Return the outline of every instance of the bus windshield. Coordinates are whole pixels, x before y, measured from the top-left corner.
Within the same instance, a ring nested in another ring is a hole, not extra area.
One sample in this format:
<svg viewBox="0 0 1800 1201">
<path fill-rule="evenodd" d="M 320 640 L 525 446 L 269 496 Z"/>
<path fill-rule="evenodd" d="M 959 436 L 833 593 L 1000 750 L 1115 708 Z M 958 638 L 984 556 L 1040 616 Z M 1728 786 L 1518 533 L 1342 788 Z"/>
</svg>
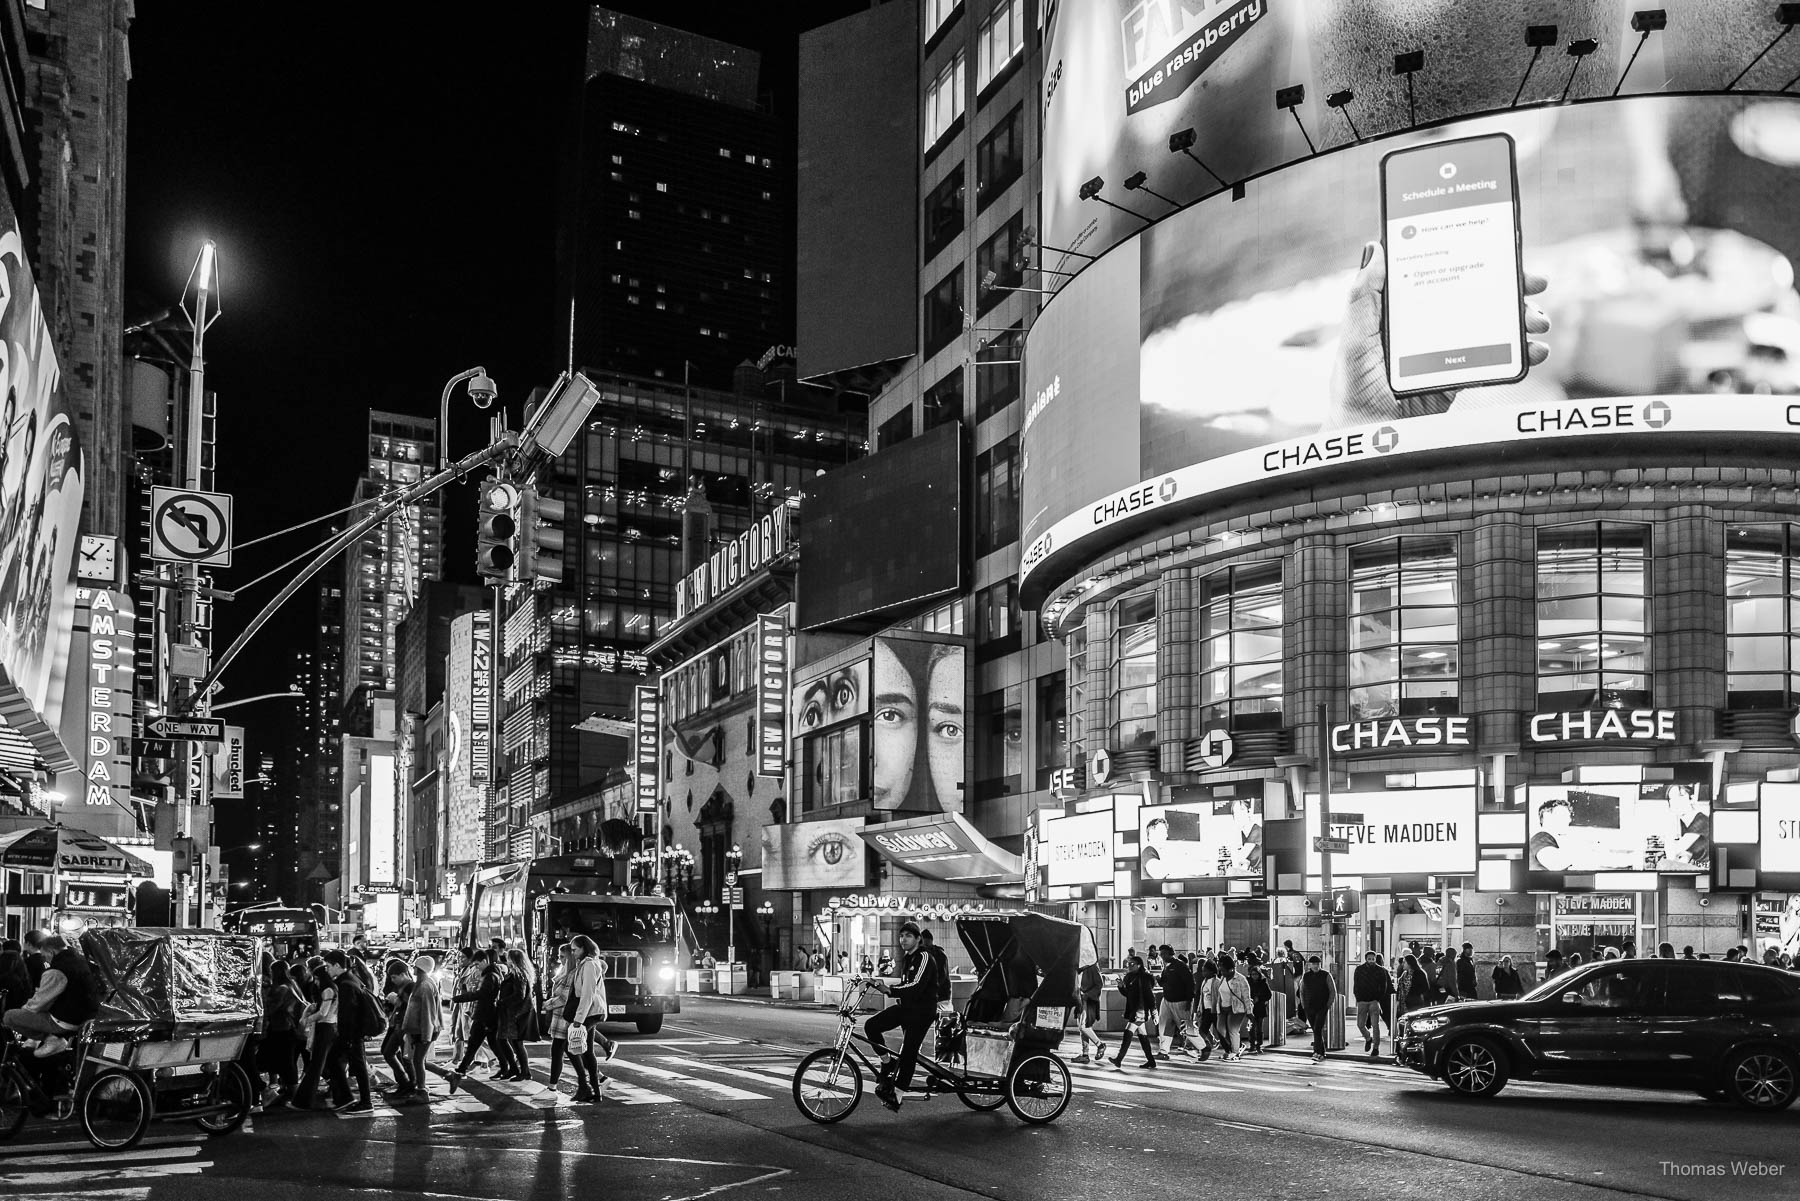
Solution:
<svg viewBox="0 0 1800 1201">
<path fill-rule="evenodd" d="M 671 944 L 674 938 L 672 907 L 626 904 L 586 898 L 579 900 L 551 900 L 547 907 L 547 927 L 554 947 L 577 935 L 586 934 L 601 950 L 636 950 Z"/>
</svg>

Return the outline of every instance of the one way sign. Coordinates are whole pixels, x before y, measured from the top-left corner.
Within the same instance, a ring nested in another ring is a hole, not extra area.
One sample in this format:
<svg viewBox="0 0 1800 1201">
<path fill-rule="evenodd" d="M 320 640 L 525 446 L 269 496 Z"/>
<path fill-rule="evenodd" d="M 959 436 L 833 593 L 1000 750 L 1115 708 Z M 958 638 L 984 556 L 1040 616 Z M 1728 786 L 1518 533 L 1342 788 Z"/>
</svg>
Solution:
<svg viewBox="0 0 1800 1201">
<path fill-rule="evenodd" d="M 146 720 L 144 729 L 147 735 L 152 738 L 205 743 L 222 743 L 225 735 L 225 722 L 221 719 L 199 718 L 175 718 L 167 716 L 159 716 Z"/>
</svg>

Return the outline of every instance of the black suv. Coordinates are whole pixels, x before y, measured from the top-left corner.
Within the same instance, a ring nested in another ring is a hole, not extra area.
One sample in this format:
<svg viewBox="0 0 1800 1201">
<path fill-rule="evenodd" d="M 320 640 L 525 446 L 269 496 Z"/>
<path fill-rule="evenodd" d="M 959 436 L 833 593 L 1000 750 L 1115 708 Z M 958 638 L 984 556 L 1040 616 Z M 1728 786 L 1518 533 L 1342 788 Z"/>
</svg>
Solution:
<svg viewBox="0 0 1800 1201">
<path fill-rule="evenodd" d="M 1552 978 L 1516 1001 L 1452 1003 L 1409 1012 L 1398 1022 L 1397 1061 L 1444 1082 L 1457 1094 L 1491 1097 L 1514 1077 L 1564 1083 L 1693 1090 L 1711 1099 L 1730 1099 L 1755 1110 L 1782 1110 L 1800 1096 L 1800 976 L 1750 963 L 1651 959 L 1605 960 Z"/>
</svg>

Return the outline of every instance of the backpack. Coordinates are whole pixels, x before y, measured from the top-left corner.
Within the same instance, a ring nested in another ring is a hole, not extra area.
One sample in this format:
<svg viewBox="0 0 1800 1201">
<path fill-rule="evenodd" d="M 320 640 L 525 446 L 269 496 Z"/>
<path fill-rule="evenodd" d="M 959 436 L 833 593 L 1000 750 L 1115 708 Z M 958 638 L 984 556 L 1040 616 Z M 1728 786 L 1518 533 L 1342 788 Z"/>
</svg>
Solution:
<svg viewBox="0 0 1800 1201">
<path fill-rule="evenodd" d="M 340 993 L 347 993 L 353 1000 L 353 1018 L 355 1031 L 364 1038 L 384 1030 L 387 1024 L 387 1015 L 381 1004 L 367 988 L 340 989 Z"/>
</svg>

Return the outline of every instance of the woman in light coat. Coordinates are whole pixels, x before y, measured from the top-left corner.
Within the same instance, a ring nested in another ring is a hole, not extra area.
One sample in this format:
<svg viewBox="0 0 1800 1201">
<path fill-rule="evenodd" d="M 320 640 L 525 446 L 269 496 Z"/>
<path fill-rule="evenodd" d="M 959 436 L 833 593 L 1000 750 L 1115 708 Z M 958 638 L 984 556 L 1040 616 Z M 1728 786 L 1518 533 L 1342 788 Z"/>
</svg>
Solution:
<svg viewBox="0 0 1800 1201">
<path fill-rule="evenodd" d="M 576 1102 L 596 1101 L 608 1080 L 599 1070 L 593 1041 L 600 1036 L 595 1028 L 607 1013 L 604 961 L 599 958 L 597 946 L 585 935 L 578 935 L 570 941 L 577 955 L 568 1010 L 570 1052 L 577 1079 L 577 1090 L 572 1099 Z"/>
<path fill-rule="evenodd" d="M 550 1044 L 549 1082 L 552 1088 L 556 1087 L 560 1079 L 564 1059 L 568 1052 L 569 1015 L 573 1012 L 573 993 L 575 978 L 576 951 L 572 943 L 563 943 L 558 950 L 557 959 L 545 997 L 544 1024 Z"/>
</svg>

